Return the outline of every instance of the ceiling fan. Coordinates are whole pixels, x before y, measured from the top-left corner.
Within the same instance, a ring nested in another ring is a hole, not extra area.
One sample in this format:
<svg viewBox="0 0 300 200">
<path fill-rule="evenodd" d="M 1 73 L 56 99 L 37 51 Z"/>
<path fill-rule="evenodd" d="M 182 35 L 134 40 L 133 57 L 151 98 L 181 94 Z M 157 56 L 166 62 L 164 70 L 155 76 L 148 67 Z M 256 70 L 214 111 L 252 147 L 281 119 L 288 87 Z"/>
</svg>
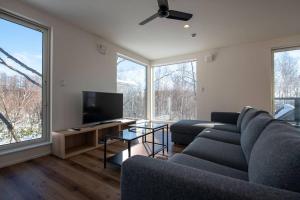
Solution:
<svg viewBox="0 0 300 200">
<path fill-rule="evenodd" d="M 158 17 L 163 18 L 167 18 L 176 20 L 187 21 L 191 19 L 193 15 L 191 14 L 178 11 L 173 10 L 169 10 L 168 0 L 157 0 L 159 8 L 159 9 L 156 14 L 153 15 L 143 21 L 139 23 L 139 25 L 143 25 L 153 20 Z"/>
</svg>

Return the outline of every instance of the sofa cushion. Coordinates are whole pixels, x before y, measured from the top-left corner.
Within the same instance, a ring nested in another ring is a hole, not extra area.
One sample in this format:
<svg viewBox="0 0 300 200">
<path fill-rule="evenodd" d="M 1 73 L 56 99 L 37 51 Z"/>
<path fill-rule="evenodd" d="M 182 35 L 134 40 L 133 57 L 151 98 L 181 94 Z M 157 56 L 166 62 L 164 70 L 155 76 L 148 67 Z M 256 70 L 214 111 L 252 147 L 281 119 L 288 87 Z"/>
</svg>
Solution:
<svg viewBox="0 0 300 200">
<path fill-rule="evenodd" d="M 200 158 L 213 162 L 234 168 L 245 171 L 249 170 L 248 169 L 247 163 L 244 156 L 241 146 L 218 141 L 206 138 L 198 137 L 182 151 L 184 152 L 183 153 Z"/>
<path fill-rule="evenodd" d="M 211 139 L 223 142 L 227 142 L 228 143 L 240 145 L 240 141 L 241 135 L 234 132 L 227 131 L 214 129 L 210 128 L 206 128 L 200 133 L 199 133 L 197 137 L 202 137 Z"/>
<path fill-rule="evenodd" d="M 265 111 L 259 110 L 252 108 L 250 108 L 245 114 L 242 120 L 241 125 L 241 132 L 243 132 L 246 128 L 249 122 L 256 116 L 261 113 L 268 113 Z"/>
<path fill-rule="evenodd" d="M 242 110 L 238 118 L 237 123 L 237 128 L 239 133 L 241 130 L 241 126 L 242 120 L 246 112 L 251 108 L 253 108 L 249 106 L 245 106 Z"/>
<path fill-rule="evenodd" d="M 248 176 L 247 172 L 239 170 L 222 165 L 212 162 L 202 159 L 198 158 L 185 154 L 184 154 L 178 153 L 180 154 L 176 154 L 169 159 L 169 161 L 191 167 L 211 172 L 230 177 L 244 180 L 248 181 Z"/>
<path fill-rule="evenodd" d="M 194 135 L 188 134 L 177 132 L 172 132 L 171 137 L 172 142 L 174 142 L 176 144 L 183 145 L 187 145 L 191 143 L 195 138 L 197 134 L 192 134 Z"/>
<path fill-rule="evenodd" d="M 181 120 L 175 123 L 170 126 L 170 130 L 172 133 L 175 132 L 183 133 L 188 134 L 195 135 L 195 136 L 199 133 L 204 129 L 210 127 L 212 127 L 211 126 L 210 122 L 206 121 L 194 120 Z"/>
<path fill-rule="evenodd" d="M 221 130 L 233 132 L 236 134 L 236 133 L 240 133 L 236 125 L 232 124 L 227 124 L 217 123 L 215 122 L 212 126 L 211 128 L 218 129 L 216 130 Z"/>
<path fill-rule="evenodd" d="M 206 128 L 212 126 L 210 122 L 206 121 L 194 120 L 181 120 L 175 123 L 170 126 L 170 131 L 172 132 L 171 137 L 173 142 L 177 144 L 187 145 L 190 144 L 199 133 Z"/>
<path fill-rule="evenodd" d="M 252 150 L 249 163 L 249 178 L 250 182 L 267 185 L 270 186 L 289 190 L 297 192 L 300 192 L 300 131 L 288 124 L 283 122 L 275 121 L 270 123 L 260 135 Z"/>
<path fill-rule="evenodd" d="M 220 130 L 237 131 L 237 129 L 236 125 L 219 123 L 218 122 L 214 122 L 195 120 L 180 120 L 170 126 L 170 130 L 172 133 L 171 138 L 172 136 L 172 141 L 176 143 L 177 144 L 181 144 L 188 145 L 200 132 L 206 128 L 215 128 Z"/>
<path fill-rule="evenodd" d="M 255 143 L 257 139 L 265 127 L 273 120 L 272 116 L 267 113 L 262 113 L 258 115 L 251 120 L 246 128 L 241 133 L 241 145 L 247 162 L 249 162 L 250 156 L 253 146 Z"/>
<path fill-rule="evenodd" d="M 214 122 L 218 122 L 228 124 L 232 124 L 236 125 L 237 124 L 237 120 L 240 114 L 241 113 L 233 112 L 217 112 L 213 111 L 215 112 L 211 112 L 211 121 Z"/>
</svg>

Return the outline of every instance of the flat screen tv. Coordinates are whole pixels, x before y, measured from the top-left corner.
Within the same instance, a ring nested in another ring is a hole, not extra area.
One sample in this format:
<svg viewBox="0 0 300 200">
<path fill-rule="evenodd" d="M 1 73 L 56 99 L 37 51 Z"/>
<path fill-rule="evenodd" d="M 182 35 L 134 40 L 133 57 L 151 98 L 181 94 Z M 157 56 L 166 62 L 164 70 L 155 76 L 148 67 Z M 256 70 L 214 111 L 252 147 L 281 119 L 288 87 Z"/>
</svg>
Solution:
<svg viewBox="0 0 300 200">
<path fill-rule="evenodd" d="M 94 92 L 90 91 L 84 91 L 82 92 L 83 96 L 83 118 L 82 120 L 83 124 L 99 122 L 107 121 L 117 119 L 119 119 L 123 117 L 123 94 L 115 93 Z"/>
</svg>

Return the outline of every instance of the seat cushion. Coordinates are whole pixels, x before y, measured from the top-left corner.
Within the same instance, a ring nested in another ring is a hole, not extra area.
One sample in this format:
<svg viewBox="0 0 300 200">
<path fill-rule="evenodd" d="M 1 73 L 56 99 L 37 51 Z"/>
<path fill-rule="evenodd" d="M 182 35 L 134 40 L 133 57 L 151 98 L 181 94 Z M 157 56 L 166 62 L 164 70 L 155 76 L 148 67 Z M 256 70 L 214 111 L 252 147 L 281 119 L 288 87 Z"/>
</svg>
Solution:
<svg viewBox="0 0 300 200">
<path fill-rule="evenodd" d="M 177 132 L 172 132 L 171 137 L 172 142 L 174 142 L 176 144 L 183 145 L 187 145 L 191 143 L 195 138 L 197 135 L 197 133 L 193 134 L 194 135 L 188 134 Z"/>
<path fill-rule="evenodd" d="M 227 124 L 223 123 L 206 121 L 194 120 L 181 120 L 171 125 L 170 128 L 171 132 L 179 133 L 192 134 L 199 133 L 206 128 L 214 128 L 214 129 L 230 131 L 234 132 L 238 132 L 236 125 L 232 124 Z"/>
<path fill-rule="evenodd" d="M 237 126 L 233 124 L 227 124 L 217 123 L 215 122 L 212 126 L 212 128 L 219 130 L 229 131 L 232 132 L 236 133 L 240 133 Z"/>
<path fill-rule="evenodd" d="M 201 133 L 199 133 L 197 137 L 202 137 L 211 139 L 223 142 L 227 142 L 228 143 L 240 145 L 240 141 L 241 135 L 234 132 L 227 131 L 214 129 L 209 128 L 205 128 Z"/>
<path fill-rule="evenodd" d="M 237 128 L 239 133 L 241 130 L 241 126 L 242 120 L 246 112 L 251 108 L 253 108 L 249 106 L 245 106 L 242 110 L 238 118 L 237 123 Z"/>
<path fill-rule="evenodd" d="M 195 135 L 195 136 L 199 133 L 206 128 L 211 127 L 210 122 L 206 121 L 194 120 L 181 120 L 175 123 L 170 126 L 170 131 L 173 133 L 178 133 L 176 132 L 187 134 Z"/>
<path fill-rule="evenodd" d="M 249 162 L 250 156 L 253 146 L 255 143 L 257 139 L 266 126 L 273 120 L 272 116 L 267 113 L 262 113 L 258 115 L 251 120 L 246 128 L 241 134 L 241 145 L 247 162 Z"/>
<path fill-rule="evenodd" d="M 245 130 L 249 122 L 256 116 L 261 113 L 268 113 L 265 111 L 259 110 L 252 108 L 251 108 L 244 114 L 241 124 L 241 132 Z"/>
<path fill-rule="evenodd" d="M 185 154 L 176 154 L 170 158 L 169 161 L 191 167 L 211 172 L 230 177 L 248 181 L 248 176 L 247 172 L 239 170 L 222 165 L 212 162 L 202 159 L 198 158 Z"/>
<path fill-rule="evenodd" d="M 241 146 L 218 141 L 206 138 L 201 137 L 197 137 L 196 139 L 183 150 L 183 153 L 200 158 L 213 162 L 240 170 L 247 171 L 248 169 L 247 163 L 244 156 Z"/>
<path fill-rule="evenodd" d="M 193 140 L 200 132 L 206 128 L 217 128 L 221 130 L 228 130 L 237 131 L 236 125 L 219 123 L 218 122 L 214 122 L 195 120 L 180 120 L 170 126 L 170 130 L 172 133 L 171 138 L 172 136 L 172 141 L 177 144 L 181 144 L 186 145 L 190 144 Z"/>
<path fill-rule="evenodd" d="M 207 121 L 193 120 L 181 120 L 175 123 L 170 126 L 170 131 L 172 132 L 171 136 L 172 142 L 176 143 L 177 144 L 187 145 L 190 144 L 199 133 L 206 128 L 212 126 L 209 124 L 211 123 Z"/>
<path fill-rule="evenodd" d="M 269 124 L 261 134 L 256 142 L 253 147 L 249 162 L 249 181 L 255 183 L 262 184 L 283 189 L 292 190 L 290 191 L 300 192 L 300 131 L 297 129 L 286 123 L 278 121 L 274 121 Z"/>
</svg>

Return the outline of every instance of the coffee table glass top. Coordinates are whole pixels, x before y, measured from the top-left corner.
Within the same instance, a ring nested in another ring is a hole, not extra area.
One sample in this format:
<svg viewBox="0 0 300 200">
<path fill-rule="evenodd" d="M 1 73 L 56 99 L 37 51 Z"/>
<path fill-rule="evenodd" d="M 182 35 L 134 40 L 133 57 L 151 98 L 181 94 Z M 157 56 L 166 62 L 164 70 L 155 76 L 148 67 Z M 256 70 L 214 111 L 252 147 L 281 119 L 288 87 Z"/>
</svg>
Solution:
<svg viewBox="0 0 300 200">
<path fill-rule="evenodd" d="M 141 129 L 137 128 L 138 129 L 131 130 L 127 129 L 119 132 L 111 133 L 105 135 L 106 139 L 119 139 L 127 141 L 131 141 L 139 138 L 146 135 L 151 133 L 151 131 L 145 129 Z"/>
<path fill-rule="evenodd" d="M 164 123 L 148 122 L 140 122 L 142 123 L 138 123 L 129 125 L 130 128 L 134 128 L 149 129 L 159 129 L 164 127 L 168 125 Z"/>
</svg>

